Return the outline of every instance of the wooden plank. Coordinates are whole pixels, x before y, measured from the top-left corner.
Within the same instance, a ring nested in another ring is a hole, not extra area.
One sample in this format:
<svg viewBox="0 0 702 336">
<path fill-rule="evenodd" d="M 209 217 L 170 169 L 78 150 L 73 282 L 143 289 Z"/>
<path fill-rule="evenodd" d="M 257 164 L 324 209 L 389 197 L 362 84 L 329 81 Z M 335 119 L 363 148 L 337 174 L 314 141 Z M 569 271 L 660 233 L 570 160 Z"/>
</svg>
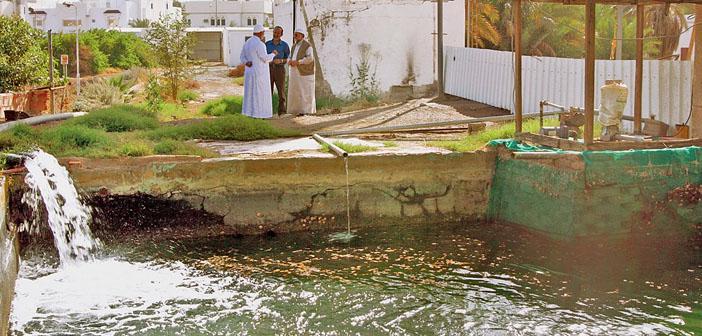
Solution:
<svg viewBox="0 0 702 336">
<path fill-rule="evenodd" d="M 643 57 L 644 41 L 643 42 L 645 5 L 638 5 L 636 9 L 637 16 L 636 25 L 636 59 L 635 86 L 634 109 L 634 134 L 641 134 L 642 130 L 642 104 L 643 82 Z"/>
<path fill-rule="evenodd" d="M 690 122 L 691 135 L 694 137 L 702 137 L 702 33 L 698 31 L 695 37 L 695 43 L 693 72 L 692 95 L 692 106 Z M 702 24 L 702 5 L 696 5 L 696 14 L 695 25 Z"/>
<path fill-rule="evenodd" d="M 677 140 L 648 141 L 640 142 L 625 141 L 607 142 L 598 142 L 588 145 L 586 149 L 595 151 L 600 150 L 633 150 L 654 149 L 677 148 L 695 146 L 702 146 L 702 139 L 698 138 L 693 139 Z"/>
<path fill-rule="evenodd" d="M 525 132 L 526 133 L 520 133 L 515 136 L 515 139 L 528 142 L 539 145 L 544 146 L 566 150 L 581 151 L 585 150 L 586 148 L 584 144 L 580 142 L 568 139 L 560 139 L 560 138 Z"/>
<path fill-rule="evenodd" d="M 584 105 L 585 115 L 584 139 L 586 144 L 590 144 L 593 142 L 594 122 L 594 103 L 595 94 L 594 90 L 595 82 L 595 9 L 595 0 L 589 0 L 586 5 L 585 12 L 586 20 L 585 45 L 586 49 L 585 66 L 585 81 L 584 85 L 585 97 Z"/>
<path fill-rule="evenodd" d="M 521 0 L 515 0 L 513 3 L 514 43 L 514 47 L 515 69 L 514 78 L 515 104 L 514 108 L 515 116 L 515 129 L 516 133 L 522 132 L 522 110 L 523 106 L 522 101 L 522 45 L 521 47 L 522 23 Z"/>
<path fill-rule="evenodd" d="M 702 4 L 702 0 L 596 0 L 595 2 L 598 4 L 621 5 L 650 5 L 670 3 L 674 4 L 679 3 Z M 531 0 L 535 2 L 550 3 L 557 3 L 567 5 L 586 5 L 589 0 Z"/>
</svg>

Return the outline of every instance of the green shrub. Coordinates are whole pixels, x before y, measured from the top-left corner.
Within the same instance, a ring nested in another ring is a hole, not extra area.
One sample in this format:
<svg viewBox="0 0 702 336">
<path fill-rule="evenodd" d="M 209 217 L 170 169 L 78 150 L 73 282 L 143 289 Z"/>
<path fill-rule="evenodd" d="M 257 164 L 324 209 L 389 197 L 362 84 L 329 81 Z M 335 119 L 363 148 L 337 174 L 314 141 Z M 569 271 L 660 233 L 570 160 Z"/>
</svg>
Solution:
<svg viewBox="0 0 702 336">
<path fill-rule="evenodd" d="M 178 100 L 181 102 L 185 102 L 194 101 L 198 99 L 199 99 L 199 94 L 196 92 L 189 90 L 182 90 L 178 95 Z"/>
<path fill-rule="evenodd" d="M 131 105 L 119 105 L 112 107 L 96 110 L 84 116 L 73 119 L 68 122 L 70 124 L 80 125 L 92 128 L 97 128 L 109 132 L 126 132 L 136 130 L 144 130 L 157 128 L 159 125 L 155 116 L 151 113 L 142 108 Z"/>
<path fill-rule="evenodd" d="M 357 153 L 371 151 L 376 149 L 375 147 L 363 145 L 359 145 L 346 143 L 339 141 L 334 141 L 333 144 L 348 153 Z M 323 151 L 332 153 L 331 148 L 325 144 L 321 147 Z"/>
<path fill-rule="evenodd" d="M 47 63 L 48 65 L 48 56 L 43 46 L 44 33 L 37 29 L 32 28 L 28 22 L 17 16 L 0 16 L 0 93 L 12 90 L 16 90 L 26 85 L 32 85 L 43 84 L 47 82 L 48 76 Z"/>
<path fill-rule="evenodd" d="M 63 152 L 72 149 L 82 149 L 97 146 L 101 146 L 109 144 L 110 139 L 104 131 L 93 129 L 79 125 L 71 125 L 66 124 L 46 130 L 41 133 L 39 141 L 45 148 L 48 152 L 57 153 Z"/>
<path fill-rule="evenodd" d="M 167 139 L 169 140 L 165 140 L 158 143 L 154 146 L 154 151 L 156 154 L 163 155 L 168 155 L 173 154 L 177 151 L 181 144 L 179 141 L 173 140 Z"/>
<path fill-rule="evenodd" d="M 123 156 L 136 157 L 152 155 L 153 151 L 151 147 L 148 143 L 141 141 L 132 141 L 134 142 L 129 142 L 125 144 L 120 148 L 119 153 Z"/>
<path fill-rule="evenodd" d="M 113 85 L 107 80 L 100 78 L 96 78 L 82 87 L 81 94 L 76 101 L 73 109 L 76 111 L 90 111 L 108 106 L 125 103 L 126 97 L 119 87 Z"/>
<path fill-rule="evenodd" d="M 35 146 L 39 133 L 30 126 L 23 124 L 19 124 L 4 132 L 0 133 L 0 149 L 5 150 L 10 150 L 20 152 L 28 150 Z"/>
<path fill-rule="evenodd" d="M 202 109 L 202 113 L 206 115 L 215 116 L 220 116 L 229 115 L 240 114 L 242 110 L 243 101 L 243 97 L 239 96 L 228 96 L 212 101 L 208 102 Z"/>
<path fill-rule="evenodd" d="M 246 141 L 275 138 L 296 135 L 292 132 L 278 129 L 270 125 L 267 121 L 246 117 L 242 115 L 232 115 L 211 120 L 207 120 L 197 123 L 168 127 L 163 127 L 148 132 L 147 136 L 152 139 L 157 140 L 166 139 L 187 140 L 192 139 L 215 140 L 233 140 Z"/>
</svg>

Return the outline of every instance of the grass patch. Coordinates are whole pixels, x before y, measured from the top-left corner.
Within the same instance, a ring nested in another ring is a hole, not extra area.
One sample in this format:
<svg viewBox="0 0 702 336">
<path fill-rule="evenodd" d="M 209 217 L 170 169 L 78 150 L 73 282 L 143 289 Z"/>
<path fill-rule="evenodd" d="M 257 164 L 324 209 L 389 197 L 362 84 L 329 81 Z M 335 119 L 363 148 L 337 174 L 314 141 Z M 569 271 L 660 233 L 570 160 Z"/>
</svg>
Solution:
<svg viewBox="0 0 702 336">
<path fill-rule="evenodd" d="M 128 142 L 122 145 L 119 151 L 120 156 L 137 157 L 153 155 L 154 153 L 153 145 L 144 141 L 134 141 L 132 142 Z"/>
<path fill-rule="evenodd" d="M 398 144 L 396 142 L 392 141 L 383 141 L 382 143 L 384 147 L 390 148 L 394 147 L 398 147 Z"/>
<path fill-rule="evenodd" d="M 184 90 L 179 92 L 177 97 L 178 101 L 182 102 L 183 103 L 198 100 L 200 96 L 197 92 L 190 90 Z"/>
<path fill-rule="evenodd" d="M 482 131 L 468 136 L 461 140 L 453 141 L 439 141 L 431 142 L 431 145 L 457 152 L 468 152 L 477 150 L 483 147 L 492 140 L 513 138 L 515 134 L 515 122 L 510 122 L 491 127 L 489 127 Z M 523 128 L 524 132 L 538 133 L 540 129 L 538 119 L 525 119 L 523 123 Z M 558 126 L 560 123 L 557 118 L 544 118 L 544 126 Z M 601 130 L 601 125 L 596 121 L 595 126 L 594 134 L 600 134 Z"/>
<path fill-rule="evenodd" d="M 144 109 L 140 107 L 132 105 L 118 105 L 112 107 L 96 110 L 86 115 L 68 121 L 65 124 L 82 126 L 93 129 L 101 129 L 107 132 L 124 132 L 136 130 L 153 129 L 158 127 L 158 121 L 155 116 Z"/>
<path fill-rule="evenodd" d="M 241 114 L 243 102 L 243 97 L 239 96 L 227 96 L 219 99 L 208 102 L 201 110 L 202 113 L 209 116 L 221 116 L 230 115 Z"/>
<path fill-rule="evenodd" d="M 158 113 L 158 119 L 164 122 L 169 121 L 189 119 L 205 117 L 200 111 L 196 110 L 191 110 L 187 109 L 180 104 L 166 103 L 162 103 L 160 109 Z"/>
<path fill-rule="evenodd" d="M 376 149 L 376 147 L 369 146 L 363 145 L 350 144 L 339 141 L 334 141 L 333 144 L 338 147 L 350 154 L 353 153 L 359 153 L 363 152 L 372 151 Z M 331 149 L 327 144 L 323 144 L 321 149 L 325 152 L 333 153 Z"/>
<path fill-rule="evenodd" d="M 250 118 L 242 115 L 231 115 L 214 119 L 186 125 L 180 125 L 161 128 L 147 132 L 147 137 L 153 140 L 162 140 L 166 139 L 183 140 L 197 139 L 208 140 L 229 140 L 248 141 L 284 137 L 298 135 L 298 133 L 291 131 L 278 129 L 272 126 L 268 121 Z"/>
</svg>

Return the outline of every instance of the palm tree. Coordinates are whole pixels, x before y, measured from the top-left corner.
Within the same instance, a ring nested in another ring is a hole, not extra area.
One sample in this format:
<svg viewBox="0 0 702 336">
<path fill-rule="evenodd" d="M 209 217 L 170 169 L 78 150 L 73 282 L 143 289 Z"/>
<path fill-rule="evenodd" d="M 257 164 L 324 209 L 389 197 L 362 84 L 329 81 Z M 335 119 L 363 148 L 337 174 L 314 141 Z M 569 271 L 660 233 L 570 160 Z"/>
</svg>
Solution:
<svg viewBox="0 0 702 336">
<path fill-rule="evenodd" d="M 487 42 L 492 45 L 499 45 L 501 41 L 501 36 L 496 27 L 495 24 L 499 19 L 499 13 L 494 5 L 478 0 L 470 0 L 470 15 L 468 25 L 470 36 L 470 47 L 484 48 L 488 46 Z"/>
<path fill-rule="evenodd" d="M 679 42 L 679 38 L 682 30 L 687 28 L 687 22 L 681 6 L 673 4 L 666 4 L 664 5 L 657 5 L 647 6 L 645 17 L 646 26 L 650 28 L 650 36 L 660 36 L 658 40 L 660 43 L 657 56 L 658 59 L 669 58 L 676 52 Z"/>
</svg>

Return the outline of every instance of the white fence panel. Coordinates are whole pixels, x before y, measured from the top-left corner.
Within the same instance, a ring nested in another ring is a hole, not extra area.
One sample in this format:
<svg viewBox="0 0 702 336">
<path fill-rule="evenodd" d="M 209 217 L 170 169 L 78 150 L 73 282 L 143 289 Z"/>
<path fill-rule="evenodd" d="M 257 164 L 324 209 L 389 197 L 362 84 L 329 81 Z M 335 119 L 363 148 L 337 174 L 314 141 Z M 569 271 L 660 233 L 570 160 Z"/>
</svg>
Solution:
<svg viewBox="0 0 702 336">
<path fill-rule="evenodd" d="M 482 49 L 446 47 L 445 93 L 476 101 L 504 109 L 513 110 L 513 73 L 514 65 L 512 53 L 508 52 Z M 537 112 L 540 100 L 548 100 L 558 104 L 569 106 L 584 106 L 584 60 L 548 57 L 538 57 L 524 56 L 522 60 L 523 64 L 523 107 L 525 113 Z M 642 112 L 644 118 L 653 115 L 660 120 L 672 125 L 686 122 L 689 115 L 691 106 L 692 74 L 692 63 L 687 61 L 647 60 L 644 65 Z M 600 94 L 599 89 L 607 79 L 621 79 L 629 88 L 629 101 L 625 111 L 625 115 L 633 115 L 635 68 L 635 60 L 596 60 L 595 97 L 597 106 Z"/>
</svg>

